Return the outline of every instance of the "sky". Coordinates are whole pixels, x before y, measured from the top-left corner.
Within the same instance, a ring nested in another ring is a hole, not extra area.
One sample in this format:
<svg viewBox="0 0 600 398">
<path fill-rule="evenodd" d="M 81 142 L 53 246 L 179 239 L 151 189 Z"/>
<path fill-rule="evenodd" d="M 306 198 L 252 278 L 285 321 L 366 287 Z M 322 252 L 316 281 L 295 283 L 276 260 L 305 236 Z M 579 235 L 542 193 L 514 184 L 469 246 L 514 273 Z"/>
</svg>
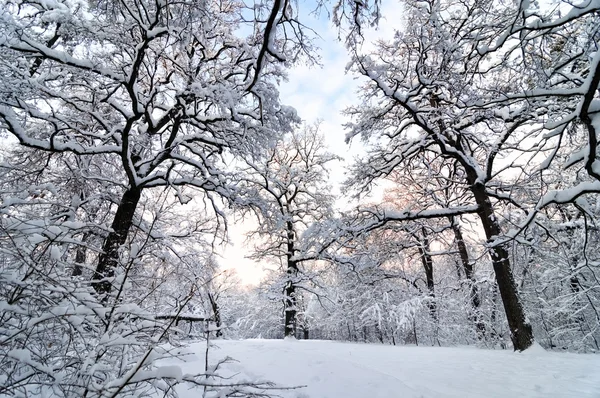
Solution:
<svg viewBox="0 0 600 398">
<path fill-rule="evenodd" d="M 363 147 L 356 137 L 350 144 L 346 144 L 345 139 L 346 132 L 343 125 L 349 120 L 341 113 L 346 107 L 357 104 L 356 93 L 362 79 L 345 69 L 350 59 L 343 43 L 338 40 L 338 31 L 328 19 L 326 12 L 316 15 L 310 13 L 312 6 L 310 2 L 303 2 L 299 5 L 302 20 L 320 36 L 314 42 L 319 48 L 320 62 L 321 66 L 301 64 L 290 69 L 288 73 L 288 81 L 283 83 L 280 88 L 280 98 L 283 103 L 294 107 L 303 121 L 309 124 L 321 120 L 320 130 L 324 135 L 330 151 L 346 160 L 330 168 L 330 180 L 335 190 L 344 179 L 344 163 L 351 162 L 353 158 L 360 155 Z M 266 264 L 258 264 L 246 258 L 251 248 L 251 244 L 245 244 L 245 235 L 255 224 L 254 219 L 243 222 L 232 222 L 229 231 L 231 245 L 223 249 L 221 263 L 224 267 L 235 269 L 243 283 L 257 285 L 265 274 L 263 269 Z M 372 28 L 365 31 L 366 44 L 362 47 L 366 51 L 373 47 L 373 42 L 381 38 L 392 38 L 394 31 L 402 21 L 401 3 L 393 0 L 383 0 L 382 21 L 377 29 Z"/>
</svg>

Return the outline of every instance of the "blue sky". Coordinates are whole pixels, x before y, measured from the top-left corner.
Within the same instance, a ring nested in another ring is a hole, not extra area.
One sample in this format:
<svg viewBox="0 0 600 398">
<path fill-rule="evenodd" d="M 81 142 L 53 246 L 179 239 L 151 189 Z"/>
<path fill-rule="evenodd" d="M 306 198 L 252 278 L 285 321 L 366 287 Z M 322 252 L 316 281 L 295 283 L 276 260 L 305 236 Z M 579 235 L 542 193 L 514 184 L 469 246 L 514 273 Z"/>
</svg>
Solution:
<svg viewBox="0 0 600 398">
<path fill-rule="evenodd" d="M 320 49 L 320 65 L 298 65 L 289 70 L 287 82 L 283 83 L 280 89 L 280 95 L 282 102 L 295 108 L 303 120 L 309 124 L 322 119 L 321 129 L 332 152 L 350 161 L 364 149 L 357 138 L 349 145 L 345 143 L 346 132 L 342 125 L 349 120 L 341 113 L 346 107 L 358 104 L 356 93 L 362 78 L 345 70 L 350 58 L 344 44 L 338 40 L 338 29 L 330 21 L 326 11 L 322 11 L 319 16 L 312 12 L 315 6 L 314 1 L 300 3 L 300 19 L 319 35 L 314 42 Z M 393 37 L 394 31 L 403 21 L 400 2 L 396 0 L 383 0 L 382 8 L 384 16 L 381 20 L 380 27 L 365 29 L 365 42 L 363 52 L 369 51 L 377 39 Z M 332 182 L 335 186 L 344 179 L 344 165 L 340 164 L 332 169 Z"/>
</svg>

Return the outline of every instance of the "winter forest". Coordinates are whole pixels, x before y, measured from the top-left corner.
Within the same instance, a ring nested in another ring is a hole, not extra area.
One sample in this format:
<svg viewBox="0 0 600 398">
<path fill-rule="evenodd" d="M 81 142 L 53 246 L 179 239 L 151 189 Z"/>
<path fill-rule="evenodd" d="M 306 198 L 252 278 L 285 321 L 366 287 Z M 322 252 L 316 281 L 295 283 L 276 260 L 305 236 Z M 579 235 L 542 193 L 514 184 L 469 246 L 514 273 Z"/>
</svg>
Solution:
<svg viewBox="0 0 600 398">
<path fill-rule="evenodd" d="M 180 385 L 197 388 L 195 397 L 267 397 L 288 390 L 265 379 L 234 379 L 226 373 L 229 359 L 210 354 L 212 340 L 263 339 L 331 340 L 386 346 L 444 347 L 471 346 L 479 352 L 504 350 L 514 356 L 532 347 L 597 361 L 600 341 L 600 0 L 398 0 L 402 18 L 389 18 L 380 0 L 0 0 L 0 396 L 97 397 L 180 396 Z M 345 139 L 334 145 L 358 152 L 345 158 L 331 148 L 328 128 L 316 118 L 288 106 L 279 88 L 296 66 L 322 67 L 319 31 L 305 17 L 311 14 L 327 20 L 346 52 L 346 67 L 337 72 L 353 77 L 358 85 L 342 114 Z M 244 256 L 267 269 L 259 285 L 249 285 L 225 262 L 230 250 L 245 250 Z M 202 365 L 187 374 L 168 364 L 183 356 L 190 341 L 205 341 Z M 230 247 L 230 238 L 243 224 L 245 247 Z M 367 35 L 385 22 L 392 33 L 373 41 Z"/>
</svg>

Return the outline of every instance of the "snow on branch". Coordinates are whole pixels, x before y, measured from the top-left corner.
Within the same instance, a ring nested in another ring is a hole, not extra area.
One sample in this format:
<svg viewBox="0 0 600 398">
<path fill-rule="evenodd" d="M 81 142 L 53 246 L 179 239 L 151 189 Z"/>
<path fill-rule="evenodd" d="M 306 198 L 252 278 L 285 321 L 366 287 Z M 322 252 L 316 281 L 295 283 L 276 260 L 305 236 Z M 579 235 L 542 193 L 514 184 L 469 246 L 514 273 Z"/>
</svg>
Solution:
<svg viewBox="0 0 600 398">
<path fill-rule="evenodd" d="M 467 214 L 472 214 L 479 211 L 479 206 L 475 205 L 468 205 L 450 208 L 417 210 L 415 211 L 408 209 L 399 211 L 395 210 L 379 209 L 371 209 L 367 208 L 359 209 L 360 213 L 372 215 L 375 220 L 355 228 L 356 231 L 369 231 L 382 226 L 390 222 L 400 222 L 427 219 L 445 218 Z"/>
</svg>

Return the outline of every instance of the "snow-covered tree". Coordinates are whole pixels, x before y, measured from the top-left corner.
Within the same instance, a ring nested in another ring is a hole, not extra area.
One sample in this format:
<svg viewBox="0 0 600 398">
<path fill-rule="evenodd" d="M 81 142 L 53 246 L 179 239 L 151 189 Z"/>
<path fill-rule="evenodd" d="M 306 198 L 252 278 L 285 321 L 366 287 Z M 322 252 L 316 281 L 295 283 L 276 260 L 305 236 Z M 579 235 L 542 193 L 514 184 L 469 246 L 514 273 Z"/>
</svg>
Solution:
<svg viewBox="0 0 600 398">
<path fill-rule="evenodd" d="M 4 1 L 0 69 L 6 78 L 1 81 L 0 116 L 3 129 L 16 137 L 21 145 L 47 152 L 70 153 L 83 157 L 103 156 L 116 166 L 109 175 L 99 174 L 119 187 L 122 194 L 97 263 L 94 286 L 98 293 L 106 294 L 111 290 L 110 281 L 118 264 L 118 249 L 126 240 L 143 190 L 158 186 L 170 187 L 176 192 L 184 185 L 196 187 L 198 193 L 212 200 L 215 195 L 231 199 L 222 159 L 227 154 L 252 158 L 260 155 L 260 148 L 270 145 L 277 132 L 286 132 L 295 117 L 292 110 L 279 105 L 273 79 L 283 76 L 278 60 L 296 56 L 298 49 L 287 35 L 277 41 L 279 25 L 294 23 L 279 19 L 276 25 L 264 24 L 259 16 L 249 24 L 256 29 L 247 37 L 237 35 L 245 24 L 243 3 L 189 2 L 177 3 L 123 0 L 114 4 L 85 4 L 78 2 L 29 2 L 22 4 Z"/>
<path fill-rule="evenodd" d="M 333 197 L 328 181 L 328 166 L 338 158 L 326 150 L 324 139 L 316 125 L 306 127 L 300 132 L 295 132 L 286 137 L 270 150 L 269 155 L 261 162 L 247 162 L 248 166 L 243 172 L 248 198 L 248 205 L 254 209 L 259 221 L 259 227 L 249 235 L 259 241 L 251 258 L 259 260 L 268 260 L 280 266 L 285 278 L 278 284 L 283 294 L 285 336 L 295 336 L 297 324 L 297 296 L 300 290 L 311 291 L 306 281 L 311 279 L 304 264 L 317 259 L 318 255 L 307 246 L 310 243 L 301 236 L 315 224 L 326 220 L 333 215 Z"/>
<path fill-rule="evenodd" d="M 79 396 L 139 396 L 155 391 L 175 395 L 174 385 L 181 382 L 204 386 L 209 395 L 214 393 L 202 372 L 183 377 L 160 367 L 156 361 L 177 355 L 177 340 L 163 344 L 182 332 L 176 325 L 184 311 L 193 310 L 203 287 L 204 261 L 223 231 L 221 201 L 236 201 L 234 178 L 225 165 L 231 158 L 260 159 L 268 147 L 298 119 L 291 108 L 280 105 L 276 84 L 288 66 L 311 47 L 286 0 L 245 5 L 241 2 L 178 2 L 127 0 L 113 2 L 27 1 L 0 1 L 0 133 L 15 142 L 16 154 L 3 159 L 2 170 L 0 303 L 3 309 L 0 331 L 2 369 L 0 394 Z M 242 394 L 236 386 L 225 394 Z"/>
</svg>

